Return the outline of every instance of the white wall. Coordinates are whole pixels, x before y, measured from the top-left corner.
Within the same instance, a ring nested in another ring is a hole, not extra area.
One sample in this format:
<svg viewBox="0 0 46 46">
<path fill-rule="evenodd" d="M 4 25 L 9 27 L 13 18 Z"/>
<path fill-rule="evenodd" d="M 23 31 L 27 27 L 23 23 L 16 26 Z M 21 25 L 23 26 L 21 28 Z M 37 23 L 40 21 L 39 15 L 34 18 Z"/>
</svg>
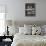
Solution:
<svg viewBox="0 0 46 46">
<path fill-rule="evenodd" d="M 8 13 L 6 17 L 7 20 L 11 20 L 22 21 L 46 21 L 46 0 L 0 0 L 0 4 L 6 4 L 7 6 L 7 11 Z M 25 14 L 25 3 L 29 3 L 27 2 L 31 3 L 34 2 L 32 3 L 36 3 L 36 16 L 34 17 L 26 17 Z"/>
<path fill-rule="evenodd" d="M 39 1 L 37 0 L 17 0 L 15 3 L 15 7 L 16 5 L 15 10 L 15 14 L 16 20 L 24 20 L 28 21 L 26 20 L 31 21 L 35 21 L 46 20 L 46 5 L 45 7 L 46 3 L 45 0 L 44 1 L 40 0 Z M 25 3 L 29 3 L 27 2 L 31 3 L 34 2 L 32 3 L 36 3 L 36 17 L 26 17 L 25 14 Z"/>
</svg>

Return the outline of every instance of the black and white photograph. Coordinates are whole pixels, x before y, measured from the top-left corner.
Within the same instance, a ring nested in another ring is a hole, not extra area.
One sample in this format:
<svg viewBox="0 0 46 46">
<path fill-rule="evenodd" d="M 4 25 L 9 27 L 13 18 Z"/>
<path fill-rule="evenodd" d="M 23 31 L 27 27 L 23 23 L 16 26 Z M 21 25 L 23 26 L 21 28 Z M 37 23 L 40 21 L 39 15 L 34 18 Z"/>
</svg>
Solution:
<svg viewBox="0 0 46 46">
<path fill-rule="evenodd" d="M 36 16 L 36 10 L 35 3 L 25 3 L 25 16 Z"/>
</svg>

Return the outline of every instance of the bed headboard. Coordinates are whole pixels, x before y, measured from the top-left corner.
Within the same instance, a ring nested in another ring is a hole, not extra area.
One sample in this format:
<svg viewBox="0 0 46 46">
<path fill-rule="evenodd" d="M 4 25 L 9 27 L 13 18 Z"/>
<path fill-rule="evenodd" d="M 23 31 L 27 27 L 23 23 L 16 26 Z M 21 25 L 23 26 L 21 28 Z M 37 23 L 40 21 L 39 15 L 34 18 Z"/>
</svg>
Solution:
<svg viewBox="0 0 46 46">
<path fill-rule="evenodd" d="M 38 25 L 45 25 L 46 23 L 46 21 L 18 21 L 10 20 L 6 20 L 6 23 L 9 25 L 13 25 L 24 26 L 24 24 L 31 25 L 35 24 Z"/>
<path fill-rule="evenodd" d="M 46 21 L 16 21 L 15 24 L 21 26 L 25 25 L 23 24 L 31 25 L 36 24 L 37 25 L 41 25 L 39 26 L 44 25 L 46 25 Z"/>
</svg>

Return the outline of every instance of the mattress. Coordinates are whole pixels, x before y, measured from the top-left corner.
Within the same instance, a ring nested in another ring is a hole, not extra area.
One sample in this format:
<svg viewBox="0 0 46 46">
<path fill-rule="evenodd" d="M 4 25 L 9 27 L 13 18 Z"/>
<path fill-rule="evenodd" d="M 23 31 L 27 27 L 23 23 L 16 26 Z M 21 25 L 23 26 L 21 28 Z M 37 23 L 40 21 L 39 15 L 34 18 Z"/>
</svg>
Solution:
<svg viewBox="0 0 46 46">
<path fill-rule="evenodd" d="M 46 46 L 46 36 L 34 35 L 26 35 L 20 34 L 16 34 L 13 39 L 13 41 L 11 45 L 12 46 Z"/>
</svg>

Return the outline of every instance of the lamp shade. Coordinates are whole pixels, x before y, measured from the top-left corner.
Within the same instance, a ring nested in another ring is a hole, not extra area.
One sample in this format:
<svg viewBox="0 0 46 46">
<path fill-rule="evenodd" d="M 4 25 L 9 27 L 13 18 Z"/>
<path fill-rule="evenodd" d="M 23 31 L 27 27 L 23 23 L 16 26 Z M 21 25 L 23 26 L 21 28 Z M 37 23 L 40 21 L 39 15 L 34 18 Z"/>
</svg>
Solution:
<svg viewBox="0 0 46 46">
<path fill-rule="evenodd" d="M 6 20 L 6 25 L 8 26 L 12 26 L 12 20 Z"/>
</svg>

